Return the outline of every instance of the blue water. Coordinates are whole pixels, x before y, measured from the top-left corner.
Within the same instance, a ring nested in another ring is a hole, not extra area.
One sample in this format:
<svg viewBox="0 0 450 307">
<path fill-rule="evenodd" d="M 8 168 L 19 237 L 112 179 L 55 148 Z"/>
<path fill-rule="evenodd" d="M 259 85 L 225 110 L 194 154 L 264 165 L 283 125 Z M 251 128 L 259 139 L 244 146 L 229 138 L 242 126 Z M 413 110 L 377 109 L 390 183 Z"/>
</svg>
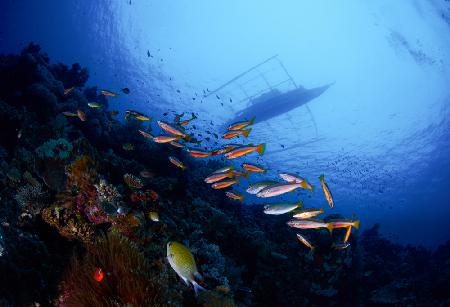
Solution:
<svg viewBox="0 0 450 307">
<path fill-rule="evenodd" d="M 318 186 L 318 175 L 324 173 L 335 198 L 335 208 L 327 213 L 353 214 L 362 221 L 363 228 L 379 223 L 384 234 L 401 243 L 423 244 L 431 247 L 450 239 L 450 136 L 450 5 L 445 1 L 378 1 L 374 2 L 298 1 L 283 1 L 281 5 L 271 1 L 163 1 L 121 0 L 114 1 L 2 0 L 0 6 L 0 53 L 15 53 L 31 41 L 38 42 L 53 60 L 68 63 L 79 62 L 90 70 L 89 84 L 113 90 L 128 87 L 133 91 L 130 95 L 109 101 L 111 109 L 136 109 L 157 117 L 170 110 L 200 113 L 197 126 L 214 132 L 248 103 L 237 84 L 221 91 L 219 100 L 214 95 L 201 99 L 204 90 L 216 88 L 245 70 L 276 53 L 297 84 L 310 88 L 336 82 L 329 90 L 308 104 L 311 114 L 304 106 L 266 122 L 254 126 L 249 140 L 254 143 L 267 142 L 267 151 L 259 163 L 271 168 L 265 178 L 276 178 L 277 171 L 297 172 Z M 269 64 L 261 69 L 273 86 L 284 77 L 279 65 Z M 247 77 L 244 87 L 252 94 L 268 87 L 256 73 Z M 307 206 L 327 207 L 321 190 L 310 196 L 301 194 Z M 247 196 L 245 204 L 250 205 L 261 201 Z M 277 87 L 283 91 L 291 89 L 287 83 Z"/>
</svg>

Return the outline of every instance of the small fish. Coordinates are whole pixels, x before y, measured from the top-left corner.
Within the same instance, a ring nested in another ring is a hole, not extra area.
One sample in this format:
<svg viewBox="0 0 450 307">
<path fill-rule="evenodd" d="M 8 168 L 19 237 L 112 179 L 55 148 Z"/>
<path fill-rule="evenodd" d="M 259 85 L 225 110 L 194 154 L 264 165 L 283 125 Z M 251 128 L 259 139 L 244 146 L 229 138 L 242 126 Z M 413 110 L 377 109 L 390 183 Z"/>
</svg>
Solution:
<svg viewBox="0 0 450 307">
<path fill-rule="evenodd" d="M 17 132 L 17 138 L 20 139 L 22 135 L 22 129 L 19 129 Z"/>
<path fill-rule="evenodd" d="M 349 239 L 351 232 L 352 228 L 350 225 L 347 229 L 344 239 L 344 241 L 342 242 L 346 243 Z"/>
<path fill-rule="evenodd" d="M 239 193 L 230 191 L 226 191 L 228 192 L 225 192 L 225 195 L 230 198 L 234 200 L 237 200 L 242 202 L 244 197 L 244 196 Z"/>
<path fill-rule="evenodd" d="M 154 177 L 154 174 L 151 172 L 147 170 L 143 170 L 139 173 L 141 177 L 146 178 L 150 178 Z"/>
<path fill-rule="evenodd" d="M 72 90 L 76 87 L 69 87 L 71 88 L 64 89 L 64 95 L 68 95 L 71 91 L 72 93 Z"/>
<path fill-rule="evenodd" d="M 330 224 L 332 229 L 341 228 L 353 227 L 357 229 L 358 229 L 360 225 L 360 221 L 359 220 L 355 221 L 351 220 L 337 220 L 335 221 L 330 221 L 329 225 Z"/>
<path fill-rule="evenodd" d="M 326 228 L 330 231 L 332 230 L 332 226 L 328 223 L 318 220 L 291 220 L 287 222 L 287 225 L 294 228 L 305 229 L 311 229 Z"/>
<path fill-rule="evenodd" d="M 242 135 L 247 138 L 252 129 L 250 127 L 249 129 L 243 130 L 236 130 L 230 131 L 226 133 L 222 136 L 225 139 L 230 139 L 237 136 Z"/>
<path fill-rule="evenodd" d="M 308 219 L 310 218 L 318 215 L 324 213 L 324 209 L 322 207 L 320 210 L 313 208 L 308 208 L 310 209 L 305 209 L 295 214 L 293 217 L 297 219 Z"/>
<path fill-rule="evenodd" d="M 100 93 L 105 96 L 112 97 L 117 97 L 118 95 L 118 94 L 105 90 L 101 90 Z"/>
<path fill-rule="evenodd" d="M 150 219 L 151 220 L 155 222 L 158 222 L 159 220 L 159 216 L 158 212 L 154 211 L 150 211 L 148 214 L 148 216 Z"/>
<path fill-rule="evenodd" d="M 94 277 L 93 275 L 95 281 L 100 282 L 104 279 L 104 273 L 102 269 L 101 268 L 97 268 L 94 273 Z"/>
<path fill-rule="evenodd" d="M 192 118 L 187 120 L 182 121 L 181 120 L 178 124 L 183 126 L 189 124 L 189 123 L 197 118 L 193 112 L 192 114 Z"/>
<path fill-rule="evenodd" d="M 236 148 L 232 150 L 224 155 L 226 159 L 232 159 L 237 158 L 255 151 L 259 153 L 259 155 L 263 155 L 265 150 L 265 146 L 267 146 L 263 143 L 256 146 L 244 146 Z"/>
<path fill-rule="evenodd" d="M 132 110 L 126 110 L 125 115 L 125 119 L 128 119 L 128 117 L 134 117 L 136 119 L 143 121 L 151 121 L 152 119 L 152 118 L 145 115 L 139 112 Z"/>
<path fill-rule="evenodd" d="M 181 136 L 183 138 L 187 140 L 188 140 L 192 137 L 191 136 L 186 134 L 180 130 L 176 128 L 175 128 L 167 123 L 162 121 L 157 121 L 158 124 L 162 129 L 167 131 L 175 135 Z"/>
<path fill-rule="evenodd" d="M 199 150 L 187 149 L 187 152 L 192 156 L 198 158 L 203 158 L 210 157 L 212 154 L 209 152 L 201 151 Z"/>
<path fill-rule="evenodd" d="M 230 125 L 227 129 L 228 130 L 240 130 L 248 126 L 253 124 L 255 120 L 255 118 L 250 119 L 252 120 L 247 120 L 234 123 Z"/>
<path fill-rule="evenodd" d="M 332 197 L 331 191 L 330 191 L 328 186 L 325 182 L 324 179 L 324 175 L 321 175 L 319 178 L 320 182 L 321 182 L 324 193 L 328 203 L 331 209 L 332 208 L 334 207 L 333 195 Z"/>
<path fill-rule="evenodd" d="M 81 111 L 82 110 L 77 110 L 77 115 L 80 120 L 84 122 L 85 120 L 86 122 L 86 116 L 85 112 Z"/>
<path fill-rule="evenodd" d="M 302 183 L 279 183 L 272 185 L 265 188 L 256 194 L 257 197 L 264 197 L 262 198 L 272 197 L 284 194 L 295 190 L 302 187 Z"/>
<path fill-rule="evenodd" d="M 77 113 L 69 112 L 63 112 L 61 113 L 65 116 L 72 117 L 77 117 L 78 115 Z"/>
<path fill-rule="evenodd" d="M 279 173 L 279 177 L 288 182 L 291 182 L 300 183 L 304 181 L 305 181 L 305 179 L 297 175 L 296 175 L 289 173 Z"/>
<path fill-rule="evenodd" d="M 284 180 L 288 182 L 295 183 L 300 183 L 302 184 L 302 188 L 312 191 L 314 190 L 314 187 L 304 178 L 300 177 L 300 176 L 288 173 L 279 173 L 279 176 Z"/>
<path fill-rule="evenodd" d="M 141 135 L 147 138 L 152 139 L 155 137 L 151 134 L 142 130 L 138 130 Z"/>
<path fill-rule="evenodd" d="M 243 173 L 245 172 L 236 171 L 232 170 L 234 171 L 230 171 L 231 174 L 236 177 L 241 177 L 248 178 L 248 177 L 250 173 L 251 172 Z"/>
<path fill-rule="evenodd" d="M 234 170 L 234 166 L 227 166 L 222 168 L 221 168 L 213 172 L 214 173 L 220 173 L 227 172 L 233 170 Z"/>
<path fill-rule="evenodd" d="M 205 289 L 197 283 L 195 279 L 203 279 L 199 273 L 197 269 L 195 260 L 192 254 L 186 246 L 180 243 L 173 241 L 167 243 L 167 258 L 169 263 L 172 268 L 177 274 L 187 285 L 192 284 L 194 288 L 195 293 L 198 294 L 198 292 Z"/>
<path fill-rule="evenodd" d="M 214 189 L 222 189 L 230 186 L 239 182 L 239 180 L 237 179 L 232 179 L 234 180 L 229 180 L 217 182 L 211 185 L 213 186 L 210 186 Z"/>
<path fill-rule="evenodd" d="M 289 203 L 269 204 L 264 206 L 264 212 L 265 214 L 274 215 L 281 215 L 301 207 L 303 206 L 303 202 L 299 202 L 297 203 Z"/>
<path fill-rule="evenodd" d="M 333 244 L 333 247 L 336 249 L 340 250 L 345 249 L 350 246 L 350 243 L 348 242 L 345 242 L 341 243 Z"/>
<path fill-rule="evenodd" d="M 256 194 L 268 186 L 273 185 L 279 183 L 275 181 L 262 181 L 253 184 L 248 187 L 246 191 L 250 194 Z"/>
<path fill-rule="evenodd" d="M 205 178 L 204 181 L 207 183 L 213 183 L 217 182 L 226 178 L 232 178 L 233 176 L 234 175 L 230 172 L 224 172 L 220 173 L 214 173 Z"/>
<path fill-rule="evenodd" d="M 119 111 L 115 110 L 111 111 L 110 114 L 111 116 L 115 116 L 119 114 Z"/>
<path fill-rule="evenodd" d="M 309 250 L 314 250 L 315 247 L 303 236 L 301 234 L 297 234 L 297 237 L 299 241 L 309 248 L 311 249 Z"/>
<path fill-rule="evenodd" d="M 267 171 L 267 170 L 258 165 L 246 163 L 241 164 L 242 168 L 248 171 L 252 172 L 256 172 L 263 173 Z"/>
<path fill-rule="evenodd" d="M 155 136 L 153 137 L 153 141 L 157 143 L 169 143 L 173 141 L 179 140 L 181 138 L 180 136 L 168 135 L 161 135 L 159 136 Z"/>
<path fill-rule="evenodd" d="M 94 102 L 88 102 L 88 106 L 92 108 L 102 108 L 102 105 L 98 103 Z"/>
<path fill-rule="evenodd" d="M 171 156 L 169 156 L 169 161 L 176 166 L 182 169 L 183 170 L 185 170 L 187 168 L 180 160 L 175 157 Z"/>
<path fill-rule="evenodd" d="M 122 148 L 127 151 L 133 151 L 134 149 L 134 145 L 130 143 L 125 143 L 127 144 L 123 144 Z"/>
<path fill-rule="evenodd" d="M 178 142 L 174 141 L 173 141 L 169 143 L 171 144 L 171 145 L 178 148 L 183 148 L 184 146 L 184 145 Z"/>
<path fill-rule="evenodd" d="M 129 94 L 130 93 L 130 89 L 128 88 L 125 88 L 121 89 L 122 92 L 126 94 Z"/>
</svg>

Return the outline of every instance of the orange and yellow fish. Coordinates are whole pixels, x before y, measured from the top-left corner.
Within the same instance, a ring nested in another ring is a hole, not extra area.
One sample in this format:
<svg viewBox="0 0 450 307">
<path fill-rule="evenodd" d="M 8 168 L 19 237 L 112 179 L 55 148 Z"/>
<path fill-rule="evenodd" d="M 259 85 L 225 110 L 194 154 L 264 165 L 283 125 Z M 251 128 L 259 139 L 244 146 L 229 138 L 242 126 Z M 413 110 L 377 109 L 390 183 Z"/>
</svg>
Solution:
<svg viewBox="0 0 450 307">
<path fill-rule="evenodd" d="M 335 207 L 334 206 L 333 196 L 332 196 L 331 192 L 328 187 L 324 180 L 324 175 L 321 175 L 319 178 L 320 181 L 322 185 L 322 187 L 324 191 L 325 196 L 330 207 L 331 208 Z"/>
<path fill-rule="evenodd" d="M 309 240 L 308 240 L 303 236 L 301 234 L 297 234 L 297 237 L 299 241 L 307 247 L 311 249 L 309 250 L 314 250 L 315 247 L 311 244 Z"/>
<path fill-rule="evenodd" d="M 143 121 L 151 121 L 152 119 L 152 118 L 145 115 L 139 112 L 132 110 L 126 110 L 124 119 L 128 119 L 128 117 L 134 117 L 136 119 Z"/>
<path fill-rule="evenodd" d="M 118 95 L 118 94 L 105 90 L 101 90 L 100 93 L 105 96 L 112 97 L 117 97 Z"/>
<path fill-rule="evenodd" d="M 187 149 L 187 152 L 192 156 L 198 158 L 204 158 L 209 157 L 213 154 L 211 152 L 207 152 L 198 150 L 191 149 Z"/>
<path fill-rule="evenodd" d="M 153 135 L 149 133 L 142 130 L 138 130 L 141 135 L 147 138 L 153 139 L 154 137 Z"/>
<path fill-rule="evenodd" d="M 212 188 L 215 189 L 222 189 L 230 186 L 239 182 L 238 178 L 233 180 L 229 180 L 217 182 L 212 185 Z"/>
<path fill-rule="evenodd" d="M 230 131 L 224 134 L 223 137 L 225 139 L 230 139 L 237 136 L 242 135 L 247 138 L 252 129 L 250 127 L 249 129 L 243 130 L 236 130 Z"/>
<path fill-rule="evenodd" d="M 169 161 L 176 166 L 182 169 L 183 170 L 187 169 L 187 168 L 180 160 L 175 157 L 171 156 L 169 156 Z"/>
<path fill-rule="evenodd" d="M 228 130 L 240 130 L 248 126 L 253 124 L 255 120 L 255 118 L 253 118 L 250 120 L 242 121 L 231 124 L 227 129 Z"/>
<path fill-rule="evenodd" d="M 265 148 L 266 147 L 265 143 L 263 143 L 258 145 L 254 146 L 251 145 L 238 147 L 230 151 L 223 156 L 228 159 L 234 159 L 250 153 L 255 151 L 262 155 L 264 154 Z"/>
<path fill-rule="evenodd" d="M 173 141 L 179 140 L 181 138 L 180 136 L 172 135 L 161 135 L 159 136 L 155 136 L 151 139 L 155 142 L 158 143 L 169 143 Z"/>
<path fill-rule="evenodd" d="M 244 198 L 244 196 L 239 193 L 230 191 L 226 191 L 228 192 L 225 192 L 225 195 L 230 198 L 234 200 L 237 200 L 242 202 Z"/>
<path fill-rule="evenodd" d="M 226 178 L 233 178 L 233 174 L 230 172 L 224 172 L 220 173 L 215 173 L 211 174 L 203 180 L 207 183 L 213 183 L 217 182 Z"/>
<path fill-rule="evenodd" d="M 337 220 L 335 221 L 330 221 L 330 226 L 332 229 L 341 228 L 353 227 L 357 229 L 358 229 L 360 225 L 360 221 L 359 220 L 355 221 L 351 220 Z"/>
<path fill-rule="evenodd" d="M 191 137 L 191 136 L 186 134 L 182 131 L 178 129 L 163 121 L 157 121 L 158 124 L 162 129 L 167 131 L 175 135 L 177 135 L 185 139 L 185 140 L 189 140 Z"/>
<path fill-rule="evenodd" d="M 84 122 L 85 120 L 86 122 L 86 116 L 85 112 L 81 111 L 82 110 L 77 110 L 77 115 L 80 120 Z"/>
<path fill-rule="evenodd" d="M 324 209 L 322 207 L 321 209 L 309 208 L 310 209 L 305 209 L 295 214 L 293 217 L 297 219 L 307 219 L 318 215 L 324 213 Z"/>
<path fill-rule="evenodd" d="M 262 173 L 266 172 L 266 170 L 260 166 L 258 165 L 248 163 L 244 163 L 240 166 L 242 166 L 242 168 L 250 172 L 257 172 Z"/>
</svg>

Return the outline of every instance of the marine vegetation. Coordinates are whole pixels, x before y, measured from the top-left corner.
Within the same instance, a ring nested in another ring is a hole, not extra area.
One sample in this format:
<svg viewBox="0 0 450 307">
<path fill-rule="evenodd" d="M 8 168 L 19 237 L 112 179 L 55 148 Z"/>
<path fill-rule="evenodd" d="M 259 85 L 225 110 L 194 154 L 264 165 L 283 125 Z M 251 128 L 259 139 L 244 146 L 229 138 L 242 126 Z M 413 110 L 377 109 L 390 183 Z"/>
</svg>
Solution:
<svg viewBox="0 0 450 307">
<path fill-rule="evenodd" d="M 243 146 L 229 143 L 216 148 L 203 148 L 190 134 L 191 125 L 200 119 L 194 114 L 186 120 L 161 121 L 151 108 L 142 113 L 130 109 L 127 113 L 108 109 L 108 99 L 124 99 L 133 95 L 135 89 L 85 87 L 89 71 L 79 65 L 51 64 L 48 56 L 32 43 L 18 55 L 0 55 L 0 142 L 0 306 L 323 306 L 354 305 L 358 306 L 407 305 L 438 306 L 450 305 L 450 241 L 433 251 L 424 248 L 396 244 L 381 236 L 377 225 L 358 231 L 359 221 L 334 214 L 330 210 L 341 205 L 332 198 L 333 183 L 326 175 L 316 190 L 306 179 L 294 174 L 280 173 L 281 182 L 261 178 L 271 171 L 257 164 L 256 157 L 264 154 L 265 144 Z M 256 183 L 244 189 L 268 200 L 292 190 L 318 194 L 329 204 L 326 209 L 310 208 L 308 202 L 285 203 L 277 199 L 267 207 L 247 205 L 235 184 L 252 175 Z M 253 124 L 254 118 L 231 124 L 228 131 L 238 131 Z M 162 134 L 148 134 L 151 116 L 156 119 L 154 125 Z M 241 167 L 232 163 L 236 157 L 245 157 L 249 161 Z M 167 248 L 169 242 L 179 242 L 174 248 Z M 309 219 L 320 215 L 322 220 Z"/>
</svg>

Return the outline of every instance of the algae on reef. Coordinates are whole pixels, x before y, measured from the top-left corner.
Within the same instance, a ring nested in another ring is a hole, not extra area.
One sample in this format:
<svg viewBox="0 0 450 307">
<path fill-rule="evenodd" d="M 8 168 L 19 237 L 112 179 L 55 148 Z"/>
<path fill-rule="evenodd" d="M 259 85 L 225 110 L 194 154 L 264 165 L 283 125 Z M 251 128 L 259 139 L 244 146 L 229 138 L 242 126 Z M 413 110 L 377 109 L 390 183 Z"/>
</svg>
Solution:
<svg viewBox="0 0 450 307">
<path fill-rule="evenodd" d="M 351 238 L 351 247 L 341 251 L 331 249 L 329 234 L 313 233 L 318 246 L 313 253 L 297 242 L 294 232 L 285 226 L 285 217 L 267 218 L 260 209 L 230 202 L 219 192 L 210 190 L 203 181 L 205 176 L 222 166 L 217 160 L 197 162 L 183 154 L 188 171 L 176 171 L 168 164 L 167 157 L 178 149 L 150 143 L 137 132 L 144 124 L 131 120 L 123 124 L 113 118 L 107 109 L 107 100 L 94 88 L 84 88 L 89 72 L 79 65 L 50 64 L 49 58 L 33 43 L 19 54 L 0 56 L 0 188 L 0 306 L 30 306 L 37 303 L 44 305 L 87 306 L 89 301 L 100 304 L 182 306 L 238 306 L 441 305 L 450 304 L 450 266 L 450 242 L 433 252 L 419 247 L 407 247 L 395 244 L 379 236 L 376 227 Z M 198 296 L 178 278 L 166 260 L 166 243 L 172 240 L 186 243 L 193 253 L 207 290 Z M 86 115 L 86 122 L 61 114 L 81 109 Z M 100 267 L 105 275 L 101 281 L 94 280 L 93 275 Z M 86 106 L 88 101 L 100 103 L 103 108 L 94 110 Z M 134 144 L 134 152 L 124 151 L 122 144 Z M 152 175 L 138 177 L 144 169 Z M 73 88 L 66 96 L 63 89 Z M 156 211 L 159 222 L 152 220 Z"/>
</svg>

